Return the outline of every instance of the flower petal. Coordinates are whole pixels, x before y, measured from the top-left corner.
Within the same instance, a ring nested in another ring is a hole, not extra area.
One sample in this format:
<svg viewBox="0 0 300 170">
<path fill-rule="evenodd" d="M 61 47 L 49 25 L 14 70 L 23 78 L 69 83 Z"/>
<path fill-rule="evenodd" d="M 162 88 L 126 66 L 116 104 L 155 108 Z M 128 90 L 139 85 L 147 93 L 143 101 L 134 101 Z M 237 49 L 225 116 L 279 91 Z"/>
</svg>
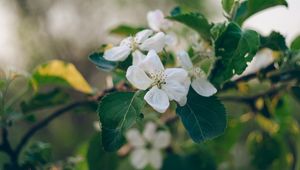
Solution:
<svg viewBox="0 0 300 170">
<path fill-rule="evenodd" d="M 155 51 L 154 50 L 150 50 L 147 55 L 145 59 L 141 62 L 140 61 L 139 67 L 141 68 L 148 73 L 153 74 L 151 73 L 156 73 L 164 70 L 164 67 L 159 57 Z"/>
<path fill-rule="evenodd" d="M 143 30 L 137 33 L 135 37 L 135 41 L 138 43 L 142 43 L 143 42 L 150 37 L 153 33 L 153 31 L 149 29 L 144 29 L 146 30 Z"/>
<path fill-rule="evenodd" d="M 133 150 L 130 156 L 130 161 L 133 166 L 137 169 L 144 169 L 149 162 L 149 154 L 147 150 L 143 148 L 139 148 L 141 149 L 137 149 Z"/>
<path fill-rule="evenodd" d="M 163 113 L 168 109 L 169 105 L 169 101 L 168 96 L 163 90 L 159 89 L 155 86 L 148 91 L 144 97 L 144 98 L 149 105 L 155 110 L 160 113 Z"/>
<path fill-rule="evenodd" d="M 164 18 L 164 13 L 163 15 L 162 11 L 158 10 L 153 10 L 155 11 L 149 11 L 147 14 L 147 18 L 149 27 L 153 30 L 156 31 L 160 31 L 160 30 L 162 27 L 162 25 L 165 19 Z"/>
<path fill-rule="evenodd" d="M 207 96 L 211 96 L 217 92 L 217 90 L 207 79 L 198 77 L 196 79 L 192 80 L 191 86 L 193 87 L 193 88 L 199 95 L 209 97 Z"/>
<path fill-rule="evenodd" d="M 155 149 L 153 149 L 149 151 L 148 154 L 148 159 L 151 166 L 152 164 L 152 167 L 156 169 L 160 169 L 162 165 L 162 161 L 163 161 L 162 155 L 160 151 Z"/>
<path fill-rule="evenodd" d="M 158 131 L 155 136 L 155 138 L 153 142 L 153 147 L 157 149 L 161 149 L 165 148 L 169 146 L 171 142 L 171 135 L 169 131 L 164 131 L 160 130 L 162 131 Z"/>
<path fill-rule="evenodd" d="M 139 50 L 135 50 L 132 54 L 133 60 L 133 65 L 137 65 L 143 61 L 146 57 L 146 55 L 145 55 L 141 52 Z"/>
<path fill-rule="evenodd" d="M 161 52 L 163 49 L 165 45 L 165 34 L 163 32 L 159 32 L 157 33 L 153 36 L 144 41 L 139 47 L 140 47 L 140 49 L 145 51 L 154 50 L 157 52 Z"/>
<path fill-rule="evenodd" d="M 168 33 L 167 35 L 166 33 L 165 39 L 165 43 L 169 46 L 175 46 L 176 45 L 178 41 L 177 37 L 175 33 Z"/>
<path fill-rule="evenodd" d="M 131 84 L 135 87 L 142 90 L 147 90 L 145 89 L 149 88 L 152 83 L 152 81 L 140 67 L 136 66 L 131 66 L 127 69 L 126 76 L 126 77 Z"/>
<path fill-rule="evenodd" d="M 126 133 L 126 135 L 125 135 L 128 142 L 131 146 L 136 147 L 141 147 L 145 146 L 145 142 L 142 136 L 138 130 L 136 129 L 129 129 Z"/>
<path fill-rule="evenodd" d="M 170 100 L 174 100 L 181 103 L 181 104 L 185 104 L 183 100 L 186 96 L 188 92 L 190 84 L 190 77 L 189 79 L 188 74 L 184 69 L 178 68 L 169 68 L 171 69 L 166 69 L 165 72 L 166 75 L 165 84 L 162 85 L 162 89 L 166 92 Z"/>
<path fill-rule="evenodd" d="M 178 103 L 181 107 L 185 105 L 187 101 L 187 96 L 183 96 L 178 102 L 177 100 Z"/>
<path fill-rule="evenodd" d="M 127 46 L 116 46 L 118 47 L 113 47 L 105 51 L 103 56 L 106 60 L 111 61 L 124 61 L 129 55 L 131 51 L 129 47 Z"/>
<path fill-rule="evenodd" d="M 143 132 L 143 136 L 148 142 L 153 140 L 155 136 L 157 127 L 155 123 L 151 122 L 148 122 L 145 126 L 145 128 Z"/>
<path fill-rule="evenodd" d="M 128 37 L 124 39 L 120 42 L 120 46 L 128 46 L 130 48 L 132 44 L 133 40 L 133 37 L 131 36 L 129 37 Z"/>
<path fill-rule="evenodd" d="M 193 68 L 193 65 L 189 56 L 187 52 L 183 50 L 181 52 L 180 50 L 177 54 L 177 56 L 179 60 L 181 65 L 184 69 L 189 70 Z"/>
</svg>

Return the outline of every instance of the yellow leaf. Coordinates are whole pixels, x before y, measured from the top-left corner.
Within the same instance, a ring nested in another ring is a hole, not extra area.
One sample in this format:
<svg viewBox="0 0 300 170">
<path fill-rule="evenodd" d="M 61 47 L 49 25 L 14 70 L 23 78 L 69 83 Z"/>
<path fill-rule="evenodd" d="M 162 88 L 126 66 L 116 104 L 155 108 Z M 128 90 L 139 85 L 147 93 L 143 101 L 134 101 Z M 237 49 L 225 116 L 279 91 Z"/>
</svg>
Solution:
<svg viewBox="0 0 300 170">
<path fill-rule="evenodd" d="M 35 72 L 34 74 L 40 76 L 47 76 L 56 77 L 66 81 L 68 84 L 76 90 L 85 93 L 92 93 L 92 89 L 91 87 L 81 74 L 76 68 L 73 64 L 64 62 L 60 60 L 53 60 L 49 62 L 48 63 L 38 67 Z M 36 89 L 38 85 L 38 84 L 37 80 L 33 80 L 33 85 Z"/>
</svg>

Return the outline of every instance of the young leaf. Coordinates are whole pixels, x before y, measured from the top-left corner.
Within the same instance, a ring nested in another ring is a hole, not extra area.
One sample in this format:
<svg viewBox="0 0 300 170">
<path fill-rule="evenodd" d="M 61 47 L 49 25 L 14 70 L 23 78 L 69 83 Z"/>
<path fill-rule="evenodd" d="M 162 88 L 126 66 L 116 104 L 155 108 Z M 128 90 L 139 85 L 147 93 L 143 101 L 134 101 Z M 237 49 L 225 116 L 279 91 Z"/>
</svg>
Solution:
<svg viewBox="0 0 300 170">
<path fill-rule="evenodd" d="M 285 41 L 285 37 L 279 33 L 273 31 L 270 35 L 265 37 L 263 36 L 260 37 L 261 44 L 260 48 L 269 48 L 276 51 L 286 51 L 288 48 Z"/>
<path fill-rule="evenodd" d="M 294 50 L 300 50 L 300 35 L 294 39 L 291 44 L 291 49 Z"/>
<path fill-rule="evenodd" d="M 227 14 L 230 14 L 232 8 L 235 0 L 222 0 L 222 6 L 225 12 L 227 12 Z"/>
<path fill-rule="evenodd" d="M 247 66 L 247 62 L 250 62 L 258 50 L 260 45 L 259 35 L 255 31 L 249 30 L 242 31 L 238 25 L 234 23 L 229 23 L 226 30 L 219 36 L 215 42 L 215 53 L 218 58 L 216 61 L 209 77 L 214 85 L 219 86 L 223 83 L 229 79 L 235 74 L 241 74 L 245 70 Z"/>
<path fill-rule="evenodd" d="M 193 29 L 198 32 L 201 36 L 203 38 L 208 41 L 211 41 L 211 37 L 210 30 L 212 26 L 205 17 L 205 16 L 199 13 L 189 13 L 185 14 L 179 14 L 172 16 L 166 17 L 167 19 L 179 22 Z"/>
<path fill-rule="evenodd" d="M 124 134 L 128 128 L 135 124 L 140 114 L 142 109 L 144 106 L 145 102 L 143 98 L 144 92 L 137 91 L 136 93 L 132 92 L 118 92 L 112 93 L 108 95 L 101 100 L 99 104 L 98 112 L 102 126 L 102 140 L 105 151 L 115 151 L 121 147 L 125 142 Z"/>
<path fill-rule="evenodd" d="M 76 90 L 85 93 L 92 93 L 92 88 L 73 64 L 64 62 L 60 60 L 52 60 L 47 63 L 40 66 L 36 68 L 33 74 L 32 73 L 31 83 L 34 89 L 37 90 L 40 86 L 47 85 L 60 85 L 74 88 Z"/>
<path fill-rule="evenodd" d="M 120 25 L 110 30 L 110 33 L 113 34 L 119 35 L 122 36 L 130 36 L 134 35 L 138 32 L 144 29 L 143 27 L 134 27 L 127 25 Z"/>
<path fill-rule="evenodd" d="M 235 17 L 234 20 L 235 21 L 241 25 L 242 25 L 245 20 L 251 16 L 255 14 L 268 8 L 280 5 L 288 6 L 286 0 L 245 0 L 247 1 L 243 1 L 238 9 Z"/>
<path fill-rule="evenodd" d="M 205 97 L 198 95 L 191 87 L 190 89 L 186 105 L 182 107 L 178 107 L 176 110 L 189 134 L 194 141 L 199 143 L 209 139 L 211 139 L 220 135 L 223 133 L 226 127 L 226 114 L 225 109 L 223 105 L 215 96 L 209 97 Z"/>
<path fill-rule="evenodd" d="M 89 60 L 96 65 L 97 68 L 108 72 L 114 70 L 118 64 L 117 62 L 108 61 L 103 58 L 103 53 L 101 52 L 94 52 L 96 53 L 92 53 L 89 57 Z"/>
</svg>

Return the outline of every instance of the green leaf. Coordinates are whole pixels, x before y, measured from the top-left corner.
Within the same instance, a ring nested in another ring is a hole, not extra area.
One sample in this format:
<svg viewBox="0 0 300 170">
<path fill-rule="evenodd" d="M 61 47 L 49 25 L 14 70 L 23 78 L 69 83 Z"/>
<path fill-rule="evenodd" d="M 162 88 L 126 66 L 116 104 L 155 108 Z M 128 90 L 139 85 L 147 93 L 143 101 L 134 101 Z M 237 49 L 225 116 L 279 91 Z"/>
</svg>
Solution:
<svg viewBox="0 0 300 170">
<path fill-rule="evenodd" d="M 242 74 L 244 70 L 245 70 L 247 66 L 247 62 L 251 61 L 258 50 L 260 45 L 259 35 L 255 31 L 249 30 L 242 31 L 239 26 L 234 23 L 229 23 L 226 30 L 222 33 L 215 42 L 215 53 L 218 59 L 216 61 L 209 77 L 214 85 L 219 86 L 226 81 L 230 79 L 233 75 L 238 74 Z"/>
<path fill-rule="evenodd" d="M 248 138 L 249 146 L 249 151 L 252 157 L 252 165 L 253 165 L 259 170 L 264 170 L 269 169 L 272 164 L 275 160 L 279 158 L 282 153 L 282 146 L 278 139 L 272 137 L 266 133 L 258 133 L 252 132 L 250 138 Z"/>
<path fill-rule="evenodd" d="M 291 45 L 291 49 L 294 50 L 300 50 L 300 36 L 296 37 L 292 42 Z"/>
<path fill-rule="evenodd" d="M 226 127 L 227 120 L 226 119 L 226 114 L 225 109 L 223 105 L 215 96 L 209 97 L 205 97 L 198 95 L 191 87 L 190 89 L 186 105 L 182 107 L 178 107 L 176 110 L 189 134 L 194 141 L 199 143 L 209 139 L 211 139 L 220 135 L 223 133 Z"/>
<path fill-rule="evenodd" d="M 112 93 L 108 95 L 101 100 L 99 104 L 98 112 L 102 126 L 102 140 L 105 151 L 115 151 L 123 145 L 125 141 L 124 134 L 128 128 L 132 127 L 136 122 L 141 112 L 141 111 L 145 104 L 143 97 L 144 96 L 144 92 L 139 91 L 135 93 L 133 92 L 118 92 Z"/>
<path fill-rule="evenodd" d="M 110 33 L 113 34 L 114 34 L 122 36 L 130 36 L 134 35 L 138 32 L 144 30 L 142 29 L 146 29 L 142 27 L 134 27 L 127 25 L 120 25 L 110 30 Z"/>
<path fill-rule="evenodd" d="M 291 91 L 294 97 L 300 102 L 300 87 L 295 86 L 291 88 Z"/>
<path fill-rule="evenodd" d="M 201 36 L 201 37 L 210 42 L 211 41 L 211 37 L 210 30 L 212 26 L 205 17 L 205 16 L 199 13 L 188 13 L 184 14 L 179 14 L 172 16 L 166 17 L 167 19 L 179 22 L 193 29 L 198 32 Z"/>
<path fill-rule="evenodd" d="M 27 101 L 23 101 L 21 104 L 21 108 L 23 112 L 27 113 L 28 112 L 32 112 L 37 110 L 51 107 L 66 103 L 70 98 L 68 94 L 66 93 L 65 93 L 59 89 L 58 90 L 57 88 L 45 93 L 38 93 L 34 95 L 31 99 Z"/>
<path fill-rule="evenodd" d="M 116 153 L 108 153 L 103 150 L 102 145 L 102 141 L 100 133 L 97 133 L 97 134 L 93 136 L 89 143 L 89 145 L 87 153 L 87 159 L 89 170 L 102 170 L 100 169 L 107 170 L 105 169 L 113 170 L 117 169 L 118 163 L 118 155 L 117 157 Z"/>
<path fill-rule="evenodd" d="M 241 3 L 239 8 L 237 10 L 236 17 L 235 15 L 234 21 L 235 21 L 241 25 L 242 25 L 245 20 L 255 14 L 259 12 L 274 6 L 281 5 L 288 6 L 286 0 L 246 0 Z"/>
<path fill-rule="evenodd" d="M 260 48 L 269 48 L 276 51 L 286 51 L 288 48 L 285 41 L 285 37 L 278 32 L 274 32 L 274 30 L 270 35 L 265 37 L 263 36 L 260 37 L 261 44 Z"/>
<path fill-rule="evenodd" d="M 89 60 L 96 65 L 97 68 L 108 72 L 113 70 L 117 67 L 118 63 L 116 62 L 109 61 L 104 59 L 103 57 L 103 53 L 101 52 L 94 52 L 96 53 L 92 53 L 89 57 Z"/>
<path fill-rule="evenodd" d="M 50 144 L 41 142 L 34 142 L 24 153 L 23 163 L 22 167 L 25 169 L 30 169 L 44 165 L 52 161 L 52 150 Z"/>
<path fill-rule="evenodd" d="M 222 6 L 225 12 L 226 10 L 227 14 L 230 14 L 232 8 L 235 0 L 222 0 Z"/>
</svg>

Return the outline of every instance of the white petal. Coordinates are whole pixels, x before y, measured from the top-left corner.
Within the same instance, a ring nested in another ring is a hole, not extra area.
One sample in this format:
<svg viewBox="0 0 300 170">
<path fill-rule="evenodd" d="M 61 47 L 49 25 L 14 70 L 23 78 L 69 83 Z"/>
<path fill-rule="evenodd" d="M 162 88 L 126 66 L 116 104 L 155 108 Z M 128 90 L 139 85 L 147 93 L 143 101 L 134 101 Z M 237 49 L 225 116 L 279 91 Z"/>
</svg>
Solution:
<svg viewBox="0 0 300 170">
<path fill-rule="evenodd" d="M 143 136 L 148 142 L 153 140 L 156 134 L 156 130 L 157 128 L 156 124 L 152 122 L 148 122 L 145 126 L 145 128 L 143 132 Z"/>
<path fill-rule="evenodd" d="M 128 143 L 134 147 L 141 147 L 145 146 L 145 142 L 142 136 L 138 130 L 136 129 L 129 129 L 126 133 L 126 135 L 125 135 L 128 142 Z"/>
<path fill-rule="evenodd" d="M 169 131 L 158 131 L 156 134 L 155 138 L 153 142 L 153 147 L 158 149 L 162 149 L 168 147 L 170 145 L 171 141 L 171 135 Z"/>
<path fill-rule="evenodd" d="M 199 95 L 209 97 L 207 96 L 211 96 L 217 92 L 217 90 L 207 79 L 198 77 L 196 79 L 192 80 L 192 84 L 191 85 L 193 88 Z"/>
<path fill-rule="evenodd" d="M 165 19 L 164 20 L 164 15 L 161 10 L 157 10 L 153 11 L 149 11 L 147 14 L 147 18 L 149 27 L 155 31 L 160 31 L 160 30 L 162 27 L 162 25 Z"/>
<path fill-rule="evenodd" d="M 135 41 L 138 43 L 142 43 L 143 42 L 150 37 L 153 33 L 153 31 L 149 29 L 144 29 L 146 30 L 143 30 L 137 33 L 135 37 Z"/>
<path fill-rule="evenodd" d="M 184 104 L 183 98 L 186 97 L 187 94 L 189 89 L 190 83 L 190 77 L 189 79 L 188 74 L 184 69 L 178 68 L 169 68 L 171 69 L 166 69 L 165 73 L 166 75 L 165 83 L 166 84 L 162 85 L 162 89 L 166 92 L 170 100 L 174 100 L 182 104 Z"/>
<path fill-rule="evenodd" d="M 141 68 L 148 73 L 156 73 L 164 70 L 164 67 L 159 57 L 155 51 L 154 50 L 150 50 L 147 55 L 145 59 L 139 64 L 140 69 Z"/>
<path fill-rule="evenodd" d="M 146 55 L 145 55 L 138 50 L 136 50 L 132 53 L 133 61 L 133 65 L 137 65 L 143 61 L 146 57 Z"/>
<path fill-rule="evenodd" d="M 115 47 L 112 47 L 112 48 L 105 51 L 103 56 L 106 60 L 111 61 L 124 61 L 129 55 L 131 50 L 130 49 L 128 46 L 119 46 Z"/>
<path fill-rule="evenodd" d="M 130 156 L 130 161 L 133 166 L 137 169 L 142 169 L 146 167 L 146 166 L 149 162 L 149 154 L 147 150 L 143 148 L 139 148 L 141 149 L 137 149 L 133 150 Z"/>
<path fill-rule="evenodd" d="M 177 100 L 178 103 L 181 107 L 185 105 L 187 101 L 187 97 L 185 96 L 183 96 L 178 102 Z"/>
<path fill-rule="evenodd" d="M 193 65 L 189 56 L 187 52 L 183 50 L 181 52 L 180 50 L 177 54 L 177 56 L 179 60 L 181 65 L 184 69 L 189 70 L 193 68 Z"/>
<path fill-rule="evenodd" d="M 135 87 L 142 90 L 147 90 L 145 89 L 149 88 L 152 83 L 152 81 L 140 67 L 136 66 L 131 66 L 127 69 L 126 76 L 127 80 Z"/>
<path fill-rule="evenodd" d="M 159 89 L 155 86 L 148 91 L 144 97 L 144 98 L 149 105 L 155 110 L 160 113 L 163 113 L 168 109 L 169 105 L 169 100 L 167 95 L 163 90 Z"/>
<path fill-rule="evenodd" d="M 154 50 L 157 52 L 161 52 L 163 49 L 165 45 L 165 34 L 162 32 L 158 32 L 160 33 L 157 33 L 153 36 L 144 41 L 139 47 L 140 47 L 140 49 L 145 51 Z"/>
<path fill-rule="evenodd" d="M 166 35 L 165 38 L 165 43 L 170 46 L 175 46 L 176 45 L 178 40 L 177 41 L 177 37 L 176 34 L 172 33 L 170 33 Z"/>
<path fill-rule="evenodd" d="M 162 155 L 160 151 L 155 149 L 153 149 L 149 151 L 148 154 L 148 159 L 151 166 L 152 164 L 152 167 L 156 169 L 160 169 L 162 165 L 162 161 L 163 161 Z"/>
<path fill-rule="evenodd" d="M 131 36 L 129 37 L 128 37 L 124 39 L 120 42 L 120 46 L 126 46 L 130 47 L 131 46 L 133 41 L 133 37 Z"/>
</svg>

